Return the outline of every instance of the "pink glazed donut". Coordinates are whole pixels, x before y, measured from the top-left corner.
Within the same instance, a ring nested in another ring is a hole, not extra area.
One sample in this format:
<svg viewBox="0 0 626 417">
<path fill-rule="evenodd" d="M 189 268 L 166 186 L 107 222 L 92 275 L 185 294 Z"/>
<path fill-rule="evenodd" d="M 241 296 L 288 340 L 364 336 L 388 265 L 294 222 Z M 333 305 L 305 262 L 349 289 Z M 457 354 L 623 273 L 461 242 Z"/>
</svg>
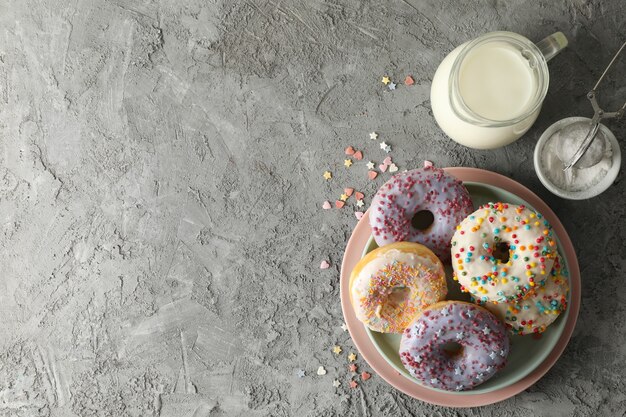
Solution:
<svg viewBox="0 0 626 417">
<path fill-rule="evenodd" d="M 416 242 L 424 245 L 430 249 L 444 262 L 450 259 L 450 243 L 456 227 L 463 219 L 473 212 L 473 205 L 469 194 L 463 183 L 440 168 L 427 167 L 397 174 L 384 184 L 378 191 L 372 201 L 370 213 L 370 224 L 374 238 L 378 246 L 400 241 Z M 430 211 L 434 218 L 433 223 L 424 230 L 413 227 L 413 217 L 420 211 Z"/>
<path fill-rule="evenodd" d="M 426 386 L 451 391 L 469 390 L 491 378 L 498 370 L 505 366 L 509 350 L 509 341 L 507 331 L 503 323 L 487 310 L 474 304 L 457 301 L 444 301 L 432 305 L 423 311 L 411 325 L 403 333 L 400 345 L 400 359 L 410 374 Z M 446 348 L 451 344 L 457 345 L 458 351 L 450 351 Z"/>
</svg>

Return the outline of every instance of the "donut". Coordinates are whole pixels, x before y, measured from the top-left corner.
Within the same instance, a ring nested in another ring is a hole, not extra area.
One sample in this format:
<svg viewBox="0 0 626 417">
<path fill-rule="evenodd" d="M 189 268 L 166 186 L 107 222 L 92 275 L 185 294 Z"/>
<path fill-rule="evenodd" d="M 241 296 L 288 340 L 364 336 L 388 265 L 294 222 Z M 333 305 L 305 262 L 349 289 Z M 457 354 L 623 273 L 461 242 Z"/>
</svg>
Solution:
<svg viewBox="0 0 626 417">
<path fill-rule="evenodd" d="M 459 224 L 452 240 L 452 253 L 453 278 L 461 284 L 461 290 L 469 293 L 478 301 L 504 303 L 522 299 L 532 294 L 537 283 L 544 280 L 550 274 L 557 252 L 557 247 L 550 224 L 542 215 L 525 206 L 502 203 L 489 203 L 482 206 Z"/>
<path fill-rule="evenodd" d="M 357 318 L 372 330 L 385 333 L 401 333 L 424 308 L 444 299 L 447 293 L 445 273 L 442 264 L 432 251 L 420 244 L 408 242 L 398 242 L 373 250 L 360 260 L 352 272 L 350 279 L 350 292 L 352 304 Z"/>
<path fill-rule="evenodd" d="M 511 333 L 517 335 L 521 335 L 544 332 L 547 327 L 554 322 L 567 307 L 567 296 L 569 288 L 566 268 L 561 265 L 560 257 L 557 257 L 553 268 L 549 276 L 544 280 L 539 282 L 535 287 L 534 293 L 525 299 L 509 303 L 499 303 L 487 302 L 483 306 L 503 320 Z"/>
<path fill-rule="evenodd" d="M 491 378 L 498 370 L 505 366 L 509 350 L 509 340 L 507 330 L 503 323 L 487 310 L 475 304 L 458 301 L 445 301 L 434 304 L 423 311 L 418 317 L 404 332 L 401 338 L 399 354 L 402 363 L 412 376 L 424 385 L 431 387 L 449 391 L 469 390 Z M 457 346 L 456 352 L 448 350 L 450 345 Z"/>
<path fill-rule="evenodd" d="M 473 205 L 469 194 L 463 183 L 440 168 L 426 167 L 396 174 L 380 188 L 372 201 L 369 216 L 371 229 L 376 243 L 381 246 L 399 241 L 407 241 L 420 243 L 428 247 L 444 262 L 450 260 L 450 242 L 456 227 L 463 219 L 473 211 Z M 413 222 L 414 216 L 421 211 L 431 212 L 434 218 L 433 223 L 424 230 L 414 227 Z"/>
</svg>

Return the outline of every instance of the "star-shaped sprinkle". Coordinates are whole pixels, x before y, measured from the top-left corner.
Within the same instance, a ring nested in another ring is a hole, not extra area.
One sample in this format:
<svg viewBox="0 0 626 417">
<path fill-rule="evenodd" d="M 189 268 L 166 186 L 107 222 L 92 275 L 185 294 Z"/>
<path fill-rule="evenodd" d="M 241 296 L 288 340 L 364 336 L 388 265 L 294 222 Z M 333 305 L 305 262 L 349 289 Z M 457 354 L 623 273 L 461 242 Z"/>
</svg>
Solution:
<svg viewBox="0 0 626 417">
<path fill-rule="evenodd" d="M 390 82 L 388 85 L 389 90 L 395 90 L 396 88 L 396 83 Z"/>
<path fill-rule="evenodd" d="M 340 346 L 336 345 L 332 348 L 333 354 L 334 352 L 337 356 L 338 355 L 342 352 L 342 348 Z"/>
<path fill-rule="evenodd" d="M 341 384 L 339 380 L 335 379 L 332 384 L 335 388 L 338 388 Z"/>
<path fill-rule="evenodd" d="M 494 360 L 495 360 L 496 356 L 497 356 L 496 352 L 491 352 L 489 355 L 490 358 Z"/>
<path fill-rule="evenodd" d="M 456 367 L 454 371 L 455 373 L 455 375 L 461 375 L 461 369 L 458 367 Z"/>
<path fill-rule="evenodd" d="M 431 384 L 436 384 L 440 381 L 436 378 L 433 378 L 430 380 Z"/>
<path fill-rule="evenodd" d="M 436 334 L 439 338 L 443 333 L 444 332 L 443 329 L 438 329 L 436 333 Z"/>
<path fill-rule="evenodd" d="M 326 374 L 327 372 L 323 366 L 319 366 L 318 370 L 317 371 L 317 375 L 322 376 Z"/>
<path fill-rule="evenodd" d="M 381 81 L 384 85 L 388 85 L 391 81 L 389 77 L 387 76 L 383 76 Z"/>
<path fill-rule="evenodd" d="M 354 362 L 357 358 L 356 354 L 352 353 L 351 352 L 348 356 L 348 360 L 351 362 Z"/>
<path fill-rule="evenodd" d="M 346 323 L 342 323 L 341 327 L 340 325 L 341 329 L 345 332 L 346 331 L 348 331 L 348 327 L 347 327 Z"/>
<path fill-rule="evenodd" d="M 421 363 L 423 359 L 422 358 L 419 354 L 416 358 L 415 356 L 415 360 L 417 363 Z"/>
<path fill-rule="evenodd" d="M 357 388 L 358 385 L 356 381 L 352 380 L 351 380 L 350 384 L 350 388 L 354 389 Z"/>
<path fill-rule="evenodd" d="M 350 372 L 356 372 L 357 370 L 357 365 L 355 364 L 350 364 L 348 368 Z"/>
<path fill-rule="evenodd" d="M 374 162 L 370 161 L 366 164 L 366 165 L 369 170 L 370 170 L 374 169 L 375 165 Z"/>
<path fill-rule="evenodd" d="M 296 375 L 300 378 L 306 377 L 305 376 L 305 371 L 303 369 L 299 369 L 296 371 Z"/>
<path fill-rule="evenodd" d="M 464 337 L 464 332 L 460 331 L 462 332 L 457 333 L 456 336 L 457 339 L 463 339 Z"/>
<path fill-rule="evenodd" d="M 330 180 L 332 177 L 332 176 L 331 172 L 327 171 L 325 171 L 323 175 L 323 176 L 326 180 Z"/>
<path fill-rule="evenodd" d="M 388 153 L 392 150 L 390 145 L 386 145 L 384 149 L 385 152 Z"/>
<path fill-rule="evenodd" d="M 384 150 L 388 145 L 387 145 L 384 141 L 380 143 L 380 149 Z"/>
<path fill-rule="evenodd" d="M 485 326 L 482 331 L 485 335 L 489 335 L 491 333 L 491 329 L 489 327 Z"/>
<path fill-rule="evenodd" d="M 364 206 L 364 204 L 363 200 L 357 200 L 356 204 L 358 208 L 360 208 Z"/>
<path fill-rule="evenodd" d="M 350 159 L 345 159 L 344 162 L 344 166 L 349 167 L 353 164 L 352 160 Z"/>
<path fill-rule="evenodd" d="M 459 384 L 460 385 L 457 385 L 455 389 L 458 391 L 459 391 L 463 390 L 464 386 Z"/>
<path fill-rule="evenodd" d="M 374 132 L 370 132 L 372 133 L 369 133 L 369 136 L 371 140 L 376 140 L 378 137 L 378 133 Z"/>
<path fill-rule="evenodd" d="M 345 202 L 349 197 L 348 195 L 344 193 L 345 194 L 341 194 L 340 199 L 341 200 Z"/>
</svg>

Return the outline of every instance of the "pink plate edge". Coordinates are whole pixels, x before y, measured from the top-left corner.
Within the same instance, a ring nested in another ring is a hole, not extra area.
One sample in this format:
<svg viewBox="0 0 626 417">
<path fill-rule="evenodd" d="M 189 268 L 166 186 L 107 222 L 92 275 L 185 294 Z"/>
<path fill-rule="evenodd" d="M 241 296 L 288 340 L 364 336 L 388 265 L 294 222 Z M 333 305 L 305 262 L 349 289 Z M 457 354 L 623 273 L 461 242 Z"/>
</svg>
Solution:
<svg viewBox="0 0 626 417">
<path fill-rule="evenodd" d="M 343 314 L 351 336 L 359 352 L 377 374 L 390 384 L 407 395 L 432 404 L 451 407 L 471 407 L 489 405 L 512 397 L 531 386 L 547 373 L 564 351 L 574 330 L 579 311 L 581 299 L 581 282 L 579 266 L 574 247 L 564 227 L 554 212 L 533 192 L 519 183 L 498 173 L 476 168 L 452 167 L 444 169 L 462 181 L 482 183 L 498 187 L 517 195 L 538 210 L 551 223 L 561 244 L 570 269 L 571 299 L 565 327 L 559 340 L 546 359 L 530 374 L 513 384 L 495 391 L 482 394 L 460 396 L 436 391 L 420 386 L 396 371 L 377 350 L 367 334 L 364 327 L 357 319 L 352 308 L 349 295 L 349 278 L 352 270 L 361 257 L 362 252 L 370 236 L 369 211 L 366 212 L 355 228 L 348 242 L 342 263 L 340 278 L 340 295 Z"/>
</svg>

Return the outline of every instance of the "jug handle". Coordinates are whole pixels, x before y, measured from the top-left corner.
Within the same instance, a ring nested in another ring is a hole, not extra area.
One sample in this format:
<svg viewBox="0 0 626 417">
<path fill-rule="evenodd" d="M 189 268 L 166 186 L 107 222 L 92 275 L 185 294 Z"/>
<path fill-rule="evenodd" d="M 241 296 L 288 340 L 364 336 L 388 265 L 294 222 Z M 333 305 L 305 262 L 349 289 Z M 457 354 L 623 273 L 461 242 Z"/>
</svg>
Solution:
<svg viewBox="0 0 626 417">
<path fill-rule="evenodd" d="M 562 32 L 557 32 L 553 34 L 548 36 L 536 44 L 538 48 L 544 56 L 546 61 L 549 61 L 568 45 L 568 40 Z"/>
</svg>

